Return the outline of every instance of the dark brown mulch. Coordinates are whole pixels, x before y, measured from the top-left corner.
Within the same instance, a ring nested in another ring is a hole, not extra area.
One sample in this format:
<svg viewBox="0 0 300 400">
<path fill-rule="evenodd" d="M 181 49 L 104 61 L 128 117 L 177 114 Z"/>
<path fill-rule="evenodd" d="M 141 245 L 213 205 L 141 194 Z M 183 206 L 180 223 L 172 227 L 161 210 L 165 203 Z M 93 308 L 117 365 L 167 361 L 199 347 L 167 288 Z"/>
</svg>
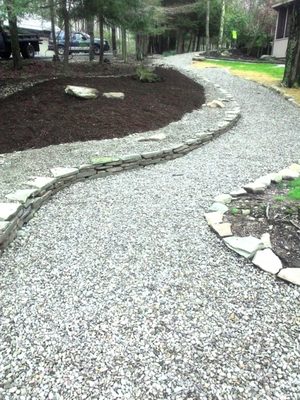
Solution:
<svg viewBox="0 0 300 400">
<path fill-rule="evenodd" d="M 174 70 L 159 69 L 155 71 L 162 77 L 163 81 L 151 84 L 138 82 L 131 77 L 119 78 L 62 78 L 42 83 L 4 99 L 0 100 L 0 153 L 10 152 L 32 148 L 40 148 L 49 145 L 76 141 L 99 140 L 109 138 L 122 137 L 135 132 L 141 132 L 159 128 L 179 119 L 186 113 L 200 107 L 205 101 L 204 91 L 201 86 Z M 88 100 L 79 99 L 64 93 L 65 85 L 76 85 L 97 88 L 100 93 L 114 91 L 125 93 L 125 100 L 107 99 L 100 95 L 98 99 Z"/>
<path fill-rule="evenodd" d="M 233 234 L 239 236 L 246 236 L 251 235 L 260 238 L 262 234 L 269 233 L 271 238 L 272 249 L 280 258 L 286 267 L 300 267 L 300 201 L 288 199 L 287 194 L 289 189 L 288 182 L 284 182 L 279 184 L 273 184 L 262 194 L 250 194 L 234 200 L 230 205 L 230 209 L 228 213 L 228 218 L 232 225 Z M 248 216 L 241 215 L 241 209 L 250 209 L 252 213 Z"/>
<path fill-rule="evenodd" d="M 43 77 L 45 78 L 61 76 L 71 76 L 104 75 L 123 75 L 133 73 L 136 67 L 135 63 L 123 63 L 116 61 L 109 64 L 105 63 L 101 65 L 99 63 L 79 62 L 70 62 L 67 73 L 64 71 L 62 62 L 55 62 L 33 59 L 35 60 L 22 60 L 23 68 L 20 70 L 14 70 L 12 64 L 12 60 L 6 61 L 0 59 L 0 86 L 10 80 L 19 80 L 31 78 L 35 79 Z"/>
</svg>

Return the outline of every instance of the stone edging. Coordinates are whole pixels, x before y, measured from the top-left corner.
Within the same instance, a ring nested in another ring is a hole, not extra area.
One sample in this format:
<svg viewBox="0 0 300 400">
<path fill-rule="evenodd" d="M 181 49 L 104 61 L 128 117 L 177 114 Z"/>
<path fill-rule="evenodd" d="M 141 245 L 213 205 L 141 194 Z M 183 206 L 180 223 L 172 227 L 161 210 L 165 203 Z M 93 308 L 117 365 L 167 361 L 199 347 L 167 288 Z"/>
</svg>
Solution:
<svg viewBox="0 0 300 400">
<path fill-rule="evenodd" d="M 244 237 L 233 236 L 231 229 L 231 225 L 225 215 L 229 210 L 228 206 L 232 200 L 249 193 L 262 193 L 273 183 L 278 183 L 284 180 L 290 180 L 300 177 L 300 159 L 299 164 L 295 163 L 277 173 L 272 173 L 263 176 L 239 189 L 233 191 L 229 194 L 222 194 L 215 197 L 214 202 L 205 216 L 207 222 L 211 229 L 222 238 L 227 247 L 244 257 L 263 270 L 274 275 L 279 278 L 294 284 L 300 285 L 300 268 L 294 267 L 284 267 L 283 262 L 272 250 L 269 233 L 265 233 L 260 239 L 252 236 Z"/>
<path fill-rule="evenodd" d="M 283 90 L 278 87 L 273 85 L 274 86 L 268 86 L 264 84 L 261 85 L 264 87 L 265 87 L 278 94 L 293 105 L 298 108 L 300 108 L 300 104 L 296 102 L 294 98 L 293 97 L 286 94 L 285 94 Z"/>
<path fill-rule="evenodd" d="M 229 130 L 236 124 L 240 117 L 240 109 L 232 96 L 218 85 L 214 85 L 221 93 L 224 98 L 222 99 L 228 106 L 225 116 L 218 124 L 217 129 L 211 129 L 206 132 L 200 133 L 195 137 L 178 144 L 176 144 L 169 148 L 163 148 L 157 151 L 144 152 L 140 154 L 133 154 L 117 157 L 98 157 L 92 160 L 90 164 L 85 164 L 78 167 L 70 168 L 61 167 L 50 169 L 52 177 L 38 177 L 31 181 L 26 182 L 27 189 L 21 189 L 7 195 L 6 198 L 11 202 L 0 203 L 0 254 L 16 237 L 19 229 L 31 219 L 42 205 L 52 196 L 64 188 L 78 182 L 103 177 L 117 173 L 164 162 L 181 157 L 198 148 Z M 205 82 L 213 84 L 206 79 L 204 79 Z"/>
</svg>

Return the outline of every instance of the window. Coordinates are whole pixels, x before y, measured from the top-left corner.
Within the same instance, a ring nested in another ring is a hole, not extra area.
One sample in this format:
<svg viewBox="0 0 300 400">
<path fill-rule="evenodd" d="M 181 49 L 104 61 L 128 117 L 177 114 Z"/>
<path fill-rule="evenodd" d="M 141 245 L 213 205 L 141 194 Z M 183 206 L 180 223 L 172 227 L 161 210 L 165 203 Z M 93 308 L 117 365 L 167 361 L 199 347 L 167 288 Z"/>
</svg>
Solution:
<svg viewBox="0 0 300 400">
<path fill-rule="evenodd" d="M 278 20 L 277 31 L 276 35 L 276 39 L 280 39 L 284 38 L 285 34 L 285 30 L 287 13 L 287 8 L 281 8 L 279 9 Z"/>
</svg>

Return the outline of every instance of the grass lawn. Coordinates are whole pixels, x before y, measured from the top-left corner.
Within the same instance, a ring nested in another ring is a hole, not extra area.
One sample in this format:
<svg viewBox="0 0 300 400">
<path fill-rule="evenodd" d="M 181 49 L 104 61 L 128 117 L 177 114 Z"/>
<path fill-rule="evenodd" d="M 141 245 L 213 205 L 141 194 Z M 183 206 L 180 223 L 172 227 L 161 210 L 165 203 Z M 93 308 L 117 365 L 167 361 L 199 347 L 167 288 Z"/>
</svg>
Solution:
<svg viewBox="0 0 300 400">
<path fill-rule="evenodd" d="M 202 62 L 195 62 L 195 65 L 199 68 L 214 68 L 218 67 L 225 68 L 230 71 L 234 75 L 239 76 L 243 78 L 253 80 L 260 83 L 270 86 L 274 85 L 279 87 L 283 77 L 284 71 L 284 65 L 281 65 L 269 63 L 254 63 L 233 61 L 217 60 L 209 60 Z M 300 89 L 289 89 L 281 87 L 281 90 L 286 94 L 293 97 L 300 105 Z"/>
</svg>

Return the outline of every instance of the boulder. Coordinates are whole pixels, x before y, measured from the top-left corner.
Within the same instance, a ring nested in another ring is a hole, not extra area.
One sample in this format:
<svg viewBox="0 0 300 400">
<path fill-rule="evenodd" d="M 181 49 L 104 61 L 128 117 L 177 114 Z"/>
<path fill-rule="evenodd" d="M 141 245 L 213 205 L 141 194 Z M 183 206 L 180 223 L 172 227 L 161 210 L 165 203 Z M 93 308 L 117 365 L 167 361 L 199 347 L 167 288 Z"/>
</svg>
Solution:
<svg viewBox="0 0 300 400">
<path fill-rule="evenodd" d="M 103 93 L 103 97 L 110 99 L 118 99 L 123 100 L 125 98 L 125 94 L 121 92 L 106 92 L 108 93 Z"/>
<path fill-rule="evenodd" d="M 68 85 L 65 89 L 65 93 L 79 98 L 86 99 L 94 99 L 98 97 L 99 96 L 99 92 L 97 89 L 85 87 L 78 86 L 74 86 Z"/>
</svg>

